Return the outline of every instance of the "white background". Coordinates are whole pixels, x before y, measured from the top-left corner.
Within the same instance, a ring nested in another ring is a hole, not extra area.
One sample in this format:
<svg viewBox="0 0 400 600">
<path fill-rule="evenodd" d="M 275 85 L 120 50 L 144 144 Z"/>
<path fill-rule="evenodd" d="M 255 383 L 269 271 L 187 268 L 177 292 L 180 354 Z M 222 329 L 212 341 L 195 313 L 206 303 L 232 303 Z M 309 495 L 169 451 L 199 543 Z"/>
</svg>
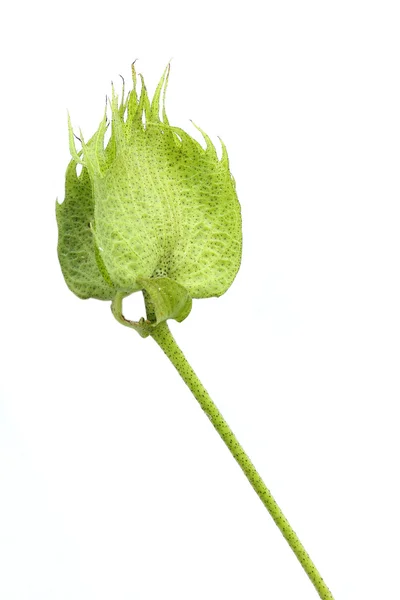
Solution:
<svg viewBox="0 0 400 600">
<path fill-rule="evenodd" d="M 400 337 L 400 18 L 398 1 L 354 1 L 197 2 L 39 2 L 8 3 L 1 17 L 1 176 L 0 595 L 3 600 L 177 600 L 310 599 L 318 597 L 281 535 L 201 410 L 156 345 L 114 322 L 107 303 L 79 300 L 66 288 L 56 257 L 55 197 L 63 198 L 64 172 L 69 158 L 65 110 L 88 137 L 98 125 L 112 80 L 118 85 L 120 73 L 129 81 L 130 64 L 135 58 L 151 93 L 168 61 L 173 57 L 167 106 L 170 121 L 192 132 L 191 118 L 216 140 L 219 134 L 227 145 L 243 213 L 244 242 L 242 267 L 230 291 L 220 299 L 196 301 L 188 321 L 170 326 L 184 351 L 264 478 L 338 600 L 400 598 L 398 584 L 400 517 L 399 463 Z M 131 318 L 143 315 L 139 296 L 126 304 Z"/>
</svg>

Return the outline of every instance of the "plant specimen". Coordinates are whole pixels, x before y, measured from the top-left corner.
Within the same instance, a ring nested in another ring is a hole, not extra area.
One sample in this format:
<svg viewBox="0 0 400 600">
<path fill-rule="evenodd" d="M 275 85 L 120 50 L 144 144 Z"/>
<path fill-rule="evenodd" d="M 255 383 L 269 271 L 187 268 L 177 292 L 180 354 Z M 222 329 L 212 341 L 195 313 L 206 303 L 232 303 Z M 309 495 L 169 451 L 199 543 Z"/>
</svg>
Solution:
<svg viewBox="0 0 400 600">
<path fill-rule="evenodd" d="M 72 158 L 66 172 L 65 201 L 55 207 L 59 231 L 58 256 L 66 284 L 79 298 L 93 298 L 110 301 L 113 314 L 119 322 L 135 330 L 143 337 L 152 337 L 168 357 L 196 398 L 274 520 L 313 583 L 322 600 L 334 598 L 304 548 L 244 450 L 177 345 L 168 327 L 168 318 L 182 322 L 190 313 L 193 299 L 221 296 L 231 285 L 240 266 L 242 245 L 241 212 L 229 166 L 227 151 L 223 143 L 221 159 L 207 134 L 198 128 L 205 140 L 205 148 L 180 128 L 171 126 L 165 113 L 165 96 L 169 74 L 169 66 L 165 71 L 150 102 L 142 76 L 139 94 L 135 69 L 132 65 L 133 88 L 126 96 L 123 84 L 121 99 L 112 89 L 112 97 L 95 134 L 86 142 L 81 133 L 79 137 L 81 148 L 77 150 L 72 127 L 69 121 L 69 139 Z M 127 320 L 123 314 L 123 301 L 129 294 L 142 291 L 147 315 L 138 321 Z M 108 107 L 111 113 L 111 136 L 106 144 L 105 135 L 110 125 L 107 115 Z M 77 165 L 81 165 L 81 173 L 77 173 Z"/>
</svg>

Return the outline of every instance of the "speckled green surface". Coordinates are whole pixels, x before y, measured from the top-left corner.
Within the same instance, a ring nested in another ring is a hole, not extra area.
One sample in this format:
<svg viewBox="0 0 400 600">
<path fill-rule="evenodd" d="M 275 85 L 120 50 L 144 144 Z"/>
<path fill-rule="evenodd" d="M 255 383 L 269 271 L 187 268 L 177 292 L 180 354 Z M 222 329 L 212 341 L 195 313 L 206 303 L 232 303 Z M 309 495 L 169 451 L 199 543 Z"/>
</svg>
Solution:
<svg viewBox="0 0 400 600">
<path fill-rule="evenodd" d="M 169 72 L 167 68 L 150 103 L 142 78 L 140 96 L 137 92 L 136 74 L 133 69 L 133 89 L 127 97 L 118 98 L 113 91 L 111 102 L 111 138 L 105 146 L 104 137 L 108 126 L 105 114 L 97 131 L 87 143 L 82 139 L 82 150 L 78 153 L 70 125 L 70 147 L 73 158 L 67 170 L 65 201 L 56 207 L 59 232 L 58 254 L 64 276 L 70 289 L 81 298 L 113 299 L 117 291 L 127 295 L 142 288 L 140 278 L 167 277 L 183 286 L 192 298 L 221 296 L 231 284 L 240 266 L 242 241 L 240 208 L 229 166 L 226 150 L 223 144 L 221 160 L 207 135 L 202 132 L 206 143 L 205 149 L 187 133 L 169 124 L 161 97 L 166 88 Z M 82 163 L 82 171 L 78 178 L 75 170 L 77 163 Z"/>
<path fill-rule="evenodd" d="M 221 413 L 200 381 L 173 337 L 165 321 L 153 329 L 151 335 L 169 359 L 193 394 L 201 407 L 235 459 L 251 485 L 266 508 L 297 558 L 314 586 L 321 600 L 334 600 L 333 596 L 297 535 L 293 529 L 258 472 Z"/>
</svg>

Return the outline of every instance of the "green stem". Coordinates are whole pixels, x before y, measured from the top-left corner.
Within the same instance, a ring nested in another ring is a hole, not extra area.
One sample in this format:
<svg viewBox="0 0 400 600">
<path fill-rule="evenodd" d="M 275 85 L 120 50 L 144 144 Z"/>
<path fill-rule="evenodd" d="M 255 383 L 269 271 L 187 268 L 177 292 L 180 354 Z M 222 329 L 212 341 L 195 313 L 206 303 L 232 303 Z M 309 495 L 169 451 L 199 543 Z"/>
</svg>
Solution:
<svg viewBox="0 0 400 600">
<path fill-rule="evenodd" d="M 175 341 L 166 323 L 165 321 L 154 328 L 151 335 L 170 360 L 197 400 L 246 476 L 248 480 L 268 511 L 304 569 L 317 591 L 322 600 L 333 600 L 333 596 L 323 580 L 314 564 L 300 541 L 252 463 L 227 423 L 193 370 Z"/>
</svg>

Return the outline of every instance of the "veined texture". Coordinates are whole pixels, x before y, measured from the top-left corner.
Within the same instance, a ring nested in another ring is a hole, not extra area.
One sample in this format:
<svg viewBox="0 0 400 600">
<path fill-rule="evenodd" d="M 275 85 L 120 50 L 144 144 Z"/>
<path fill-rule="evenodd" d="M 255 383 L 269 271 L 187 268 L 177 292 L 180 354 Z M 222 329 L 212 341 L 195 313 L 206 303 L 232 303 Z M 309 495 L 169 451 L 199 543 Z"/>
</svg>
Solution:
<svg viewBox="0 0 400 600">
<path fill-rule="evenodd" d="M 242 241 L 240 208 L 224 145 L 220 160 L 209 137 L 201 131 L 206 143 L 205 149 L 184 131 L 169 124 L 165 111 L 165 94 L 169 72 L 167 68 L 150 103 L 142 78 L 140 97 L 137 93 L 137 78 L 133 68 L 133 89 L 125 99 L 123 90 L 121 101 L 113 91 L 111 102 L 111 138 L 105 146 L 104 138 L 108 125 L 106 113 L 97 131 L 86 144 L 81 135 L 82 149 L 78 153 L 70 125 L 70 144 L 72 160 L 67 170 L 65 202 L 56 205 L 59 229 L 59 257 L 64 276 L 72 291 L 83 298 L 113 299 L 118 291 L 127 294 L 141 289 L 140 278 L 168 277 L 183 286 L 193 298 L 221 296 L 231 284 L 240 266 Z M 83 167 L 79 177 L 75 169 L 79 162 Z"/>
</svg>

